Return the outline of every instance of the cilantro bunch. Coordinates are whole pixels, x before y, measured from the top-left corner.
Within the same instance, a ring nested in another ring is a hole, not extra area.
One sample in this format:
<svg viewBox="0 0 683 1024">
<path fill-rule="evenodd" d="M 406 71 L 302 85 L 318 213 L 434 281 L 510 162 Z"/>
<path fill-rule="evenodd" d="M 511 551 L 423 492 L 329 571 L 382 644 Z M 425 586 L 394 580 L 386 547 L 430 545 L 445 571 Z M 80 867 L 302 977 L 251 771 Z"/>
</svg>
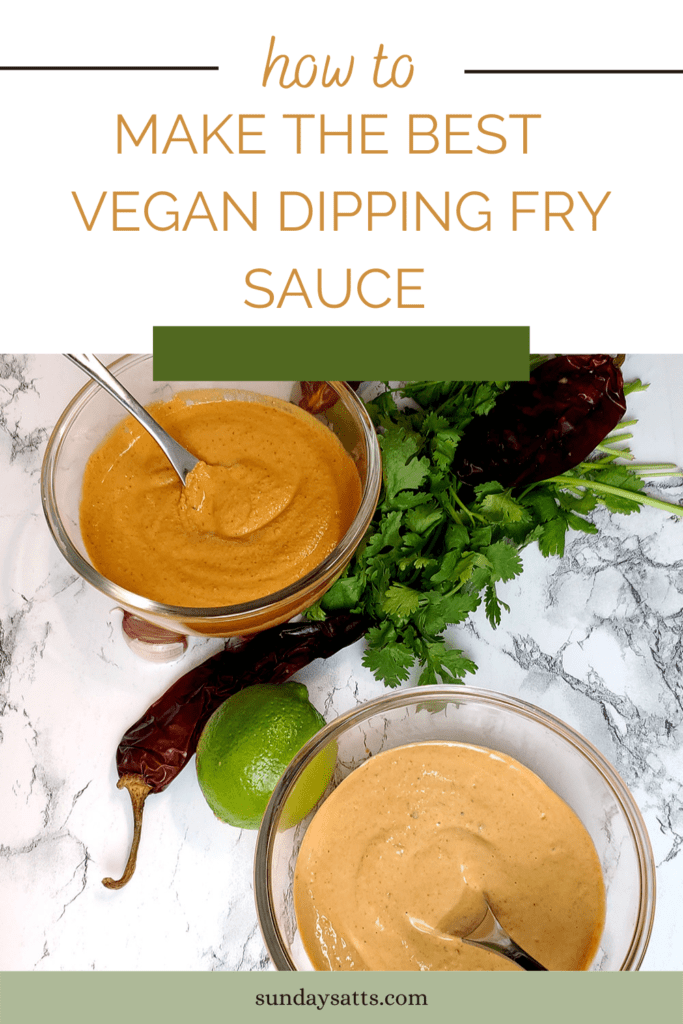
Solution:
<svg viewBox="0 0 683 1024">
<path fill-rule="evenodd" d="M 514 490 L 491 481 L 472 488 L 460 482 L 451 470 L 455 451 L 466 427 L 478 417 L 486 416 L 508 385 L 504 382 L 467 383 L 451 381 L 412 382 L 395 391 L 388 388 L 367 406 L 379 433 L 383 464 L 383 487 L 373 521 L 346 572 L 307 614 L 311 618 L 323 619 L 328 612 L 346 610 L 370 617 L 363 663 L 390 688 L 406 680 L 416 661 L 422 670 L 417 683 L 460 682 L 477 667 L 461 650 L 448 647 L 442 635 L 448 625 L 461 623 L 483 603 L 488 621 L 496 628 L 508 607 L 497 593 L 497 584 L 516 578 L 522 571 L 521 549 L 535 541 L 544 555 L 563 555 L 567 531 L 598 532 L 589 515 L 599 504 L 616 513 L 630 514 L 646 503 L 683 516 L 683 508 L 644 495 L 643 475 L 673 475 L 671 464 L 634 468 L 614 461 L 632 456 L 623 443 L 633 436 L 624 430 L 636 421 L 625 421 L 599 445 L 590 460 L 561 475 Z M 625 393 L 644 389 L 638 380 L 624 387 Z"/>
</svg>

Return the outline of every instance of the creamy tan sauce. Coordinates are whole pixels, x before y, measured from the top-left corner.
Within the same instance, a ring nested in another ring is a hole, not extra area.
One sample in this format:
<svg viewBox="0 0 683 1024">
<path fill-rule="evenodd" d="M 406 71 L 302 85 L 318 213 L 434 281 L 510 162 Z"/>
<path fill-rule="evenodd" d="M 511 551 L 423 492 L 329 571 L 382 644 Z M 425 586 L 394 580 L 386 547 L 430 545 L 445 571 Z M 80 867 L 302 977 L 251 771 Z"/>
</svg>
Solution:
<svg viewBox="0 0 683 1024">
<path fill-rule="evenodd" d="M 182 395 L 150 407 L 150 412 L 174 438 L 200 459 L 184 487 L 158 446 L 131 417 L 120 423 L 89 459 L 83 479 L 80 513 L 81 532 L 92 563 L 101 574 L 129 590 L 162 603 L 193 607 L 216 607 L 260 599 L 300 579 L 333 551 L 352 523 L 361 501 L 361 483 L 354 463 L 332 432 L 309 414 L 288 403 L 274 401 L 186 401 Z"/>
<path fill-rule="evenodd" d="M 574 812 L 532 772 L 504 754 L 469 745 L 433 742 L 404 746 L 375 755 L 344 779 L 318 810 L 305 835 L 297 860 L 294 882 L 294 902 L 301 940 L 316 970 L 519 970 L 518 966 L 496 954 L 467 945 L 458 936 L 472 930 L 484 914 L 483 893 L 501 923 L 518 944 L 550 970 L 587 970 L 596 952 L 604 922 L 605 893 L 600 864 L 592 840 Z"/>
</svg>

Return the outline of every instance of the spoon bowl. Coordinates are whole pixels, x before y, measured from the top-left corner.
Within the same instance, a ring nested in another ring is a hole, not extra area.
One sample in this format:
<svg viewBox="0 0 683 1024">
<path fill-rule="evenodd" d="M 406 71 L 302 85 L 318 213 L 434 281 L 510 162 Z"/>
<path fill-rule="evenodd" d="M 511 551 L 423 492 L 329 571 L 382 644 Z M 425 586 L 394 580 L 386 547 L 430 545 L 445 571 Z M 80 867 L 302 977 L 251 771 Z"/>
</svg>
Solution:
<svg viewBox="0 0 683 1024">
<path fill-rule="evenodd" d="M 461 936 L 462 941 L 470 945 L 489 950 L 514 962 L 523 969 L 529 971 L 546 971 L 547 969 L 518 945 L 505 930 L 493 912 L 485 896 L 481 896 L 485 911 L 484 916 L 477 926 L 466 934 Z"/>
<path fill-rule="evenodd" d="M 436 927 L 414 916 L 409 916 L 410 925 L 419 931 L 447 940 L 456 938 L 469 945 L 495 953 L 516 963 L 523 970 L 548 970 L 525 951 L 511 937 L 494 914 L 486 896 L 479 891 L 468 889 L 466 905 L 461 899 L 456 910 L 439 923 Z"/>
</svg>

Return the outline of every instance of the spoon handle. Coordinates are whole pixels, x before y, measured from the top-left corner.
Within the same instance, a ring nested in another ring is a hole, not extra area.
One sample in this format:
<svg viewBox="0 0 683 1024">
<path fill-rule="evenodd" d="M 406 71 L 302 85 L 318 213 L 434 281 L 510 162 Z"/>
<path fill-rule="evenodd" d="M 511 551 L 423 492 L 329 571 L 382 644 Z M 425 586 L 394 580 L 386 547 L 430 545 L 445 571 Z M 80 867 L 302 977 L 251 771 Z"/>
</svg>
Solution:
<svg viewBox="0 0 683 1024">
<path fill-rule="evenodd" d="M 530 955 L 513 943 L 511 948 L 503 954 L 508 958 L 513 961 L 526 971 L 547 971 L 547 969 Z"/>
<path fill-rule="evenodd" d="M 104 365 L 97 357 L 91 354 L 65 354 L 66 358 L 74 363 L 99 384 L 114 398 L 148 431 L 164 452 L 183 483 L 185 484 L 187 474 L 197 465 L 198 460 L 170 436 L 150 415 L 147 411 Z"/>
<path fill-rule="evenodd" d="M 509 936 L 497 935 L 489 940 L 481 940 L 471 941 L 466 937 L 462 941 L 478 947 L 487 949 L 516 963 L 525 971 L 546 971 L 547 969 L 519 946 Z"/>
</svg>

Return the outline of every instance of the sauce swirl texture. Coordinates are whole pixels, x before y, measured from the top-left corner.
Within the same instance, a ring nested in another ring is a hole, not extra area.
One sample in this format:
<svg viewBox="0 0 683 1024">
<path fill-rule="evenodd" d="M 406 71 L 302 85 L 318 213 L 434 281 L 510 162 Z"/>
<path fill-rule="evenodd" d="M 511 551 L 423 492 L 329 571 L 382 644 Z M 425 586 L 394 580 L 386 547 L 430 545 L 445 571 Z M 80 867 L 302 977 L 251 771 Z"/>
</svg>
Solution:
<svg viewBox="0 0 683 1024">
<path fill-rule="evenodd" d="M 305 835 L 297 860 L 294 882 L 294 905 L 302 941 L 315 970 L 520 970 L 515 964 L 496 954 L 464 944 L 459 936 L 470 932 L 484 916 L 483 892 L 509 935 L 550 970 L 587 970 L 595 955 L 604 923 L 605 897 L 601 867 L 590 836 L 574 812 L 534 773 L 506 755 L 480 747 L 439 741 L 407 745 L 373 756 L 343 780 L 317 811 Z"/>
<path fill-rule="evenodd" d="M 349 528 L 360 505 L 361 483 L 354 463 L 334 434 L 308 413 L 281 401 L 189 400 L 178 394 L 171 401 L 150 406 L 151 415 L 200 461 L 184 487 L 158 446 L 134 419 L 124 419 L 90 457 L 83 478 L 80 512 L 81 532 L 92 563 L 101 574 L 130 591 L 162 603 L 191 607 L 218 607 L 260 599 L 299 580 L 331 553 Z"/>
</svg>

